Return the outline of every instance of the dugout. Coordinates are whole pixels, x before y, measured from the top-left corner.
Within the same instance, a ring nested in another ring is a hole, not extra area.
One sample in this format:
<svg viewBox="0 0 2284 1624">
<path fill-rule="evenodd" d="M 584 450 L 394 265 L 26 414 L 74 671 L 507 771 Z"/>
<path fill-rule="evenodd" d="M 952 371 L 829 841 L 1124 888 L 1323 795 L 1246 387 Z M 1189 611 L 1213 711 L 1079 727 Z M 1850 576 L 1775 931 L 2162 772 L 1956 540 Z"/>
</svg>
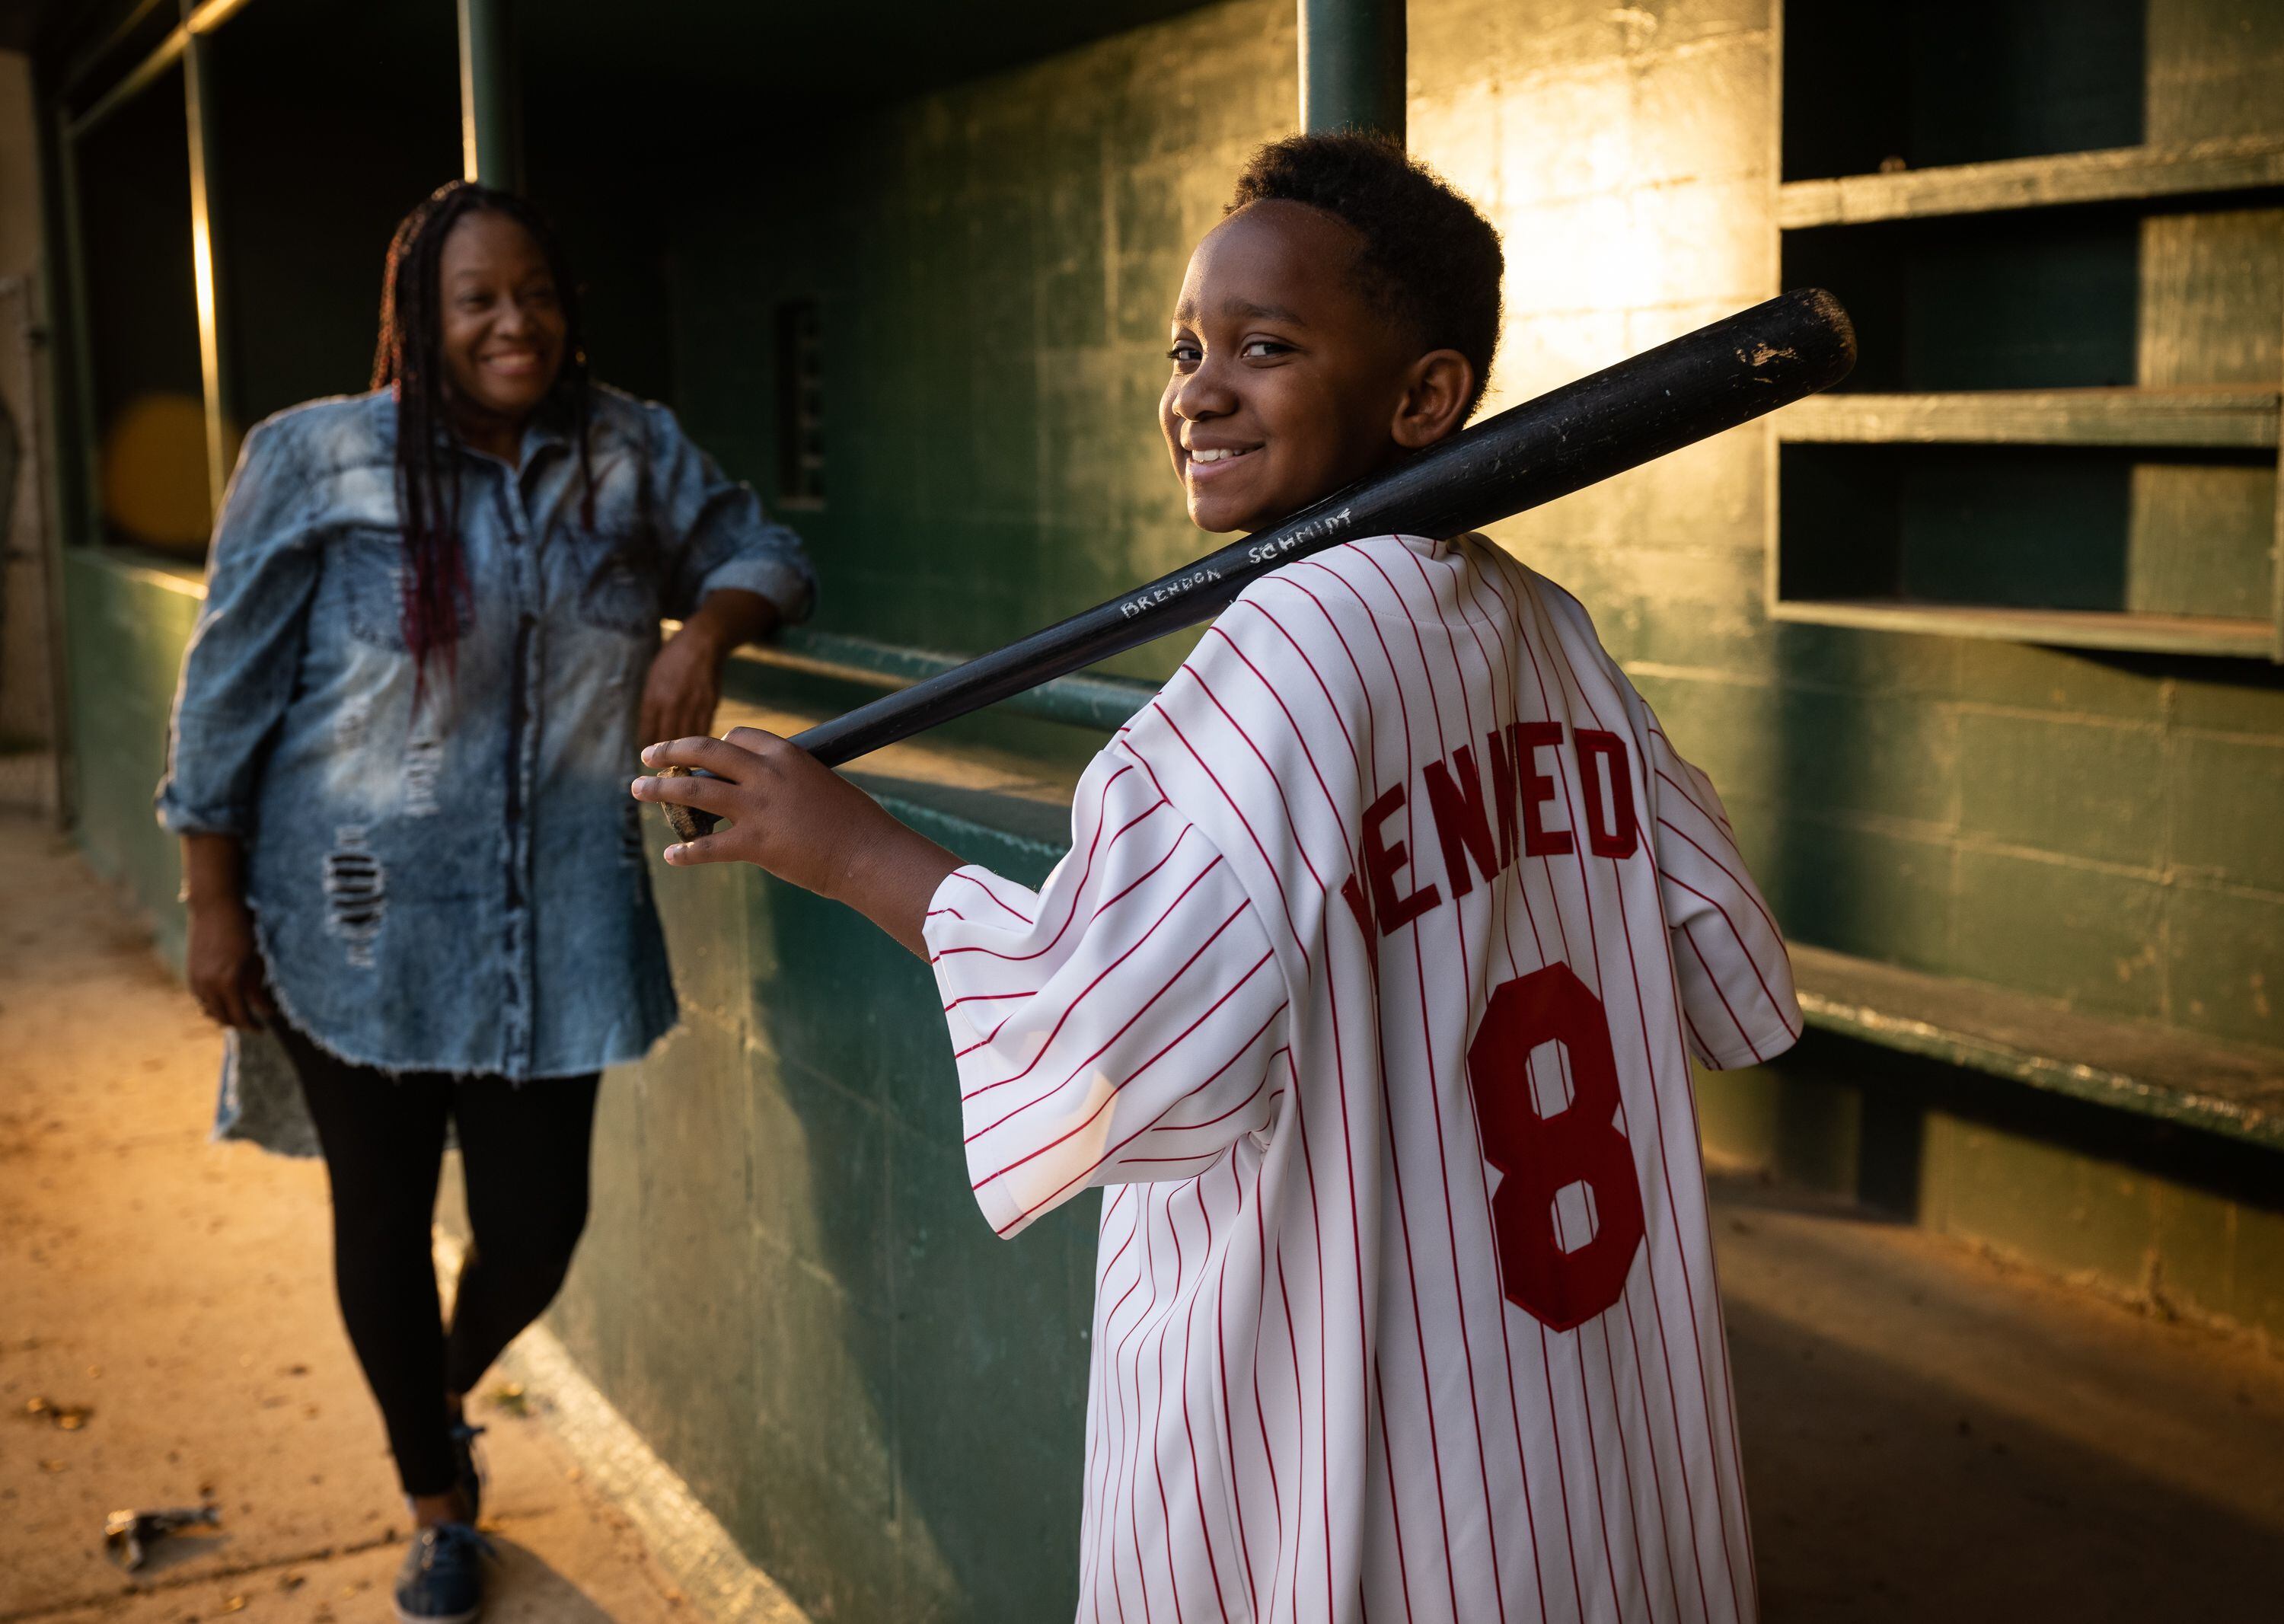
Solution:
<svg viewBox="0 0 2284 1624">
<path fill-rule="evenodd" d="M 662 399 L 812 545 L 823 581 L 818 621 L 739 664 L 736 703 L 778 720 L 827 713 L 1083 605 L 1194 554 L 1153 429 L 1169 295 L 1247 150 L 1295 124 L 1306 11 L 1318 116 L 1403 117 L 1412 146 L 1483 203 L 1507 238 L 1508 316 L 1492 410 L 1803 281 L 1833 286 L 1866 335 L 1849 386 L 1493 531 L 1582 598 L 1678 745 L 1713 774 L 1797 955 L 1814 1031 L 1785 1063 L 1704 1084 L 1712 1152 L 1855 1197 L 2108 1290 L 2284 1337 L 2284 600 L 2277 436 L 2284 347 L 2284 11 L 2258 0 L 1932 0 L 1872 8 L 1745 0 L 1412 0 L 1401 87 L 1386 73 L 1388 6 L 1275 0 L 813 9 L 482 0 L 110 0 L 48 10 L 31 40 L 46 187 L 50 521 L 68 691 L 66 786 L 78 842 L 176 943 L 175 854 L 148 815 L 212 497 L 245 425 L 295 400 L 364 385 L 381 246 L 404 207 L 473 158 L 556 212 L 585 273 L 602 375 Z M 820 1617 L 1045 1617 L 1065 1599 L 1093 1238 L 1089 1202 L 1005 1248 L 974 1221 L 926 977 L 863 925 L 746 873 L 660 874 L 685 1010 L 672 1089 L 640 1067 L 606 1093 L 591 1238 L 553 1324 L 587 1371 L 770 1572 Z M 898 809 L 970 855 L 1034 878 L 1059 855 L 1076 769 L 1186 646 L 1177 639 L 954 727 L 872 765 Z"/>
</svg>

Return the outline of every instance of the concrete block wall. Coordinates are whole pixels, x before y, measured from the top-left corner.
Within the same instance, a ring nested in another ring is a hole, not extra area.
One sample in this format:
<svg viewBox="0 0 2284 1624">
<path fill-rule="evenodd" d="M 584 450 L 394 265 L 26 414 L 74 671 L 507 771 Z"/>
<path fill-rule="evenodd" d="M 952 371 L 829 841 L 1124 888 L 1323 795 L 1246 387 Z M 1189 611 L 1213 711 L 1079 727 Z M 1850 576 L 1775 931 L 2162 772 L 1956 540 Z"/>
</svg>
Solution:
<svg viewBox="0 0 2284 1624">
<path fill-rule="evenodd" d="M 2068 1006 L 2247 1042 L 2284 1046 L 2284 679 L 2261 662 L 2074 652 L 1998 642 L 1772 623 L 1762 610 L 1762 566 L 1771 522 L 1770 427 L 1748 427 L 1492 530 L 1516 555 L 1579 594 L 1678 746 L 1715 777 L 1781 923 L 1798 940 L 1921 970 L 1993 982 Z M 1617 8 L 1565 1 L 1423 0 L 1412 8 L 1412 146 L 1487 207 L 1505 235 L 1511 269 L 1497 404 L 1536 393 L 1776 291 L 1776 20 L 1769 0 L 1698 0 Z"/>
<path fill-rule="evenodd" d="M 1076 1584 L 1076 1520 L 1099 1198 L 1082 1197 L 1013 1245 L 996 1238 L 975 1208 L 962 1157 L 956 1081 L 927 970 L 857 917 L 747 871 L 656 870 L 684 1023 L 644 1065 L 614 1074 L 603 1092 L 597 1132 L 595 1209 L 580 1260 L 551 1320 L 579 1362 L 769 1573 L 819 1620 L 1045 1620 L 1066 1611 Z M 891 801 L 901 815 L 970 858 L 1035 884 L 1057 849 L 909 800 Z M 653 851 L 671 838 L 653 814 Z"/>
<path fill-rule="evenodd" d="M 1290 129 L 1296 109 L 1295 9 L 1280 0 L 1237 0 L 956 90 L 849 120 L 795 155 L 758 154 L 736 196 L 696 199 L 680 211 L 673 254 L 678 401 L 702 441 L 770 491 L 778 461 L 770 343 L 780 301 L 819 299 L 823 327 L 826 503 L 821 511 L 787 511 L 817 554 L 823 626 L 921 645 L 982 651 L 1174 566 L 1207 545 L 1188 523 L 1156 425 L 1171 308 L 1191 246 L 1218 217 L 1247 153 Z M 1113 668 L 1162 676 L 1187 648 L 1176 638 Z"/>
</svg>

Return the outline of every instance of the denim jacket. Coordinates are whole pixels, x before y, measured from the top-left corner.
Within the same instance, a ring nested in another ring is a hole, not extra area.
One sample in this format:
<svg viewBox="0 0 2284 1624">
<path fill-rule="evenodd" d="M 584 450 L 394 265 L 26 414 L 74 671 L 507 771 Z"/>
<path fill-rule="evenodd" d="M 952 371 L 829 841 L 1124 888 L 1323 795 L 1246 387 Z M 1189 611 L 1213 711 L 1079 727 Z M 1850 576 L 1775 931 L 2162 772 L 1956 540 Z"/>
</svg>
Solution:
<svg viewBox="0 0 2284 1624">
<path fill-rule="evenodd" d="M 663 615 L 684 616 L 717 588 L 759 591 L 793 621 L 809 612 L 814 576 L 798 538 L 766 519 L 751 488 L 726 479 L 662 407 L 598 388 L 590 431 L 595 527 L 583 527 L 580 465 L 567 426 L 536 424 L 524 435 L 520 467 L 460 448 L 458 523 L 470 589 L 450 663 L 432 654 L 420 704 L 399 620 L 401 553 L 394 461 L 397 411 L 387 393 L 308 403 L 262 423 L 247 438 L 213 540 L 204 608 L 184 660 L 158 816 L 171 832 L 229 833 L 246 841 L 246 886 L 274 998 L 287 1019 L 344 1059 L 387 1068 L 537 1078 L 583 1074 L 640 1057 L 678 1018 L 630 778 L 638 770 L 638 702 Z M 233 1114 L 233 1076 L 225 1071 L 224 1120 Z"/>
</svg>

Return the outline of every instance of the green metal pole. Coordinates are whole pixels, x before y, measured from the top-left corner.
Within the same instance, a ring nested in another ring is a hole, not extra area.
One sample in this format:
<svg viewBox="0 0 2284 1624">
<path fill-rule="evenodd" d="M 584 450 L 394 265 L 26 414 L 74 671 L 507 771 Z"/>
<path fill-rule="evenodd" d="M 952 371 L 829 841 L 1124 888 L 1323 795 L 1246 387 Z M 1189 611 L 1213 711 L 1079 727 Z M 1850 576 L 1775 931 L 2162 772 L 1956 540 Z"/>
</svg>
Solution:
<svg viewBox="0 0 2284 1624">
<path fill-rule="evenodd" d="M 222 308 L 214 204 L 217 170 L 212 98 L 212 43 L 206 35 L 194 33 L 188 37 L 184 60 L 188 128 L 194 281 L 206 423 L 208 489 L 211 506 L 218 512 L 236 452 L 231 370 L 225 346 L 225 319 Z"/>
<path fill-rule="evenodd" d="M 1402 143 L 1405 137 L 1406 51 L 1406 0 L 1299 0 L 1300 108 L 1302 129 L 1310 133 L 1347 128 L 1385 134 Z"/>
<path fill-rule="evenodd" d="M 520 134 L 510 0 L 458 0 L 461 98 L 461 120 L 465 178 L 504 189 L 517 189 L 520 183 Z"/>
<path fill-rule="evenodd" d="M 58 434 L 59 488 L 67 493 L 66 530 L 78 543 L 93 544 L 106 540 L 99 466 L 100 428 L 95 395 L 95 377 L 75 137 L 60 108 L 56 116 L 56 156 L 60 209 L 62 277 L 66 296 L 65 340 L 68 354 L 61 371 L 68 382 L 70 430 Z"/>
</svg>

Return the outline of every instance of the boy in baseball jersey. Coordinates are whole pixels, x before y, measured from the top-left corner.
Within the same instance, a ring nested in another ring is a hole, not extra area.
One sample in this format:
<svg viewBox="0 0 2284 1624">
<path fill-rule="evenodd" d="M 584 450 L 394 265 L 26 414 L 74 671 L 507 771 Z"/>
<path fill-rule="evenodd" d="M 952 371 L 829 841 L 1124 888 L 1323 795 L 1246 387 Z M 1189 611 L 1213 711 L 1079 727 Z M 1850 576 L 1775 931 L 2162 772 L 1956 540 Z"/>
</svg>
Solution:
<svg viewBox="0 0 2284 1624">
<path fill-rule="evenodd" d="M 1099 753 L 1076 792 L 1072 851 L 1037 891 L 958 862 L 799 751 L 754 730 L 652 747 L 646 763 L 707 768 L 721 780 L 641 777 L 634 792 L 727 815 L 734 827 L 669 849 L 677 864 L 741 858 L 861 910 L 935 967 L 958 1066 L 969 1174 L 984 1215 L 1005 1237 L 1088 1188 L 1104 1195 L 1083 1485 L 1082 1620 L 1750 1620 L 1756 1591 L 1688 1068 L 1765 1061 L 1799 1034 L 1786 955 L 1709 781 L 1678 755 L 1572 597 L 1482 539 L 1388 535 L 1279 568 L 1244 591 L 1155 699 Z M 1193 519 L 1207 531 L 1251 531 L 1457 430 L 1479 400 L 1498 332 L 1501 251 L 1488 223 L 1398 150 L 1359 137 L 1302 137 L 1263 149 L 1191 262 L 1174 316 L 1162 426 Z"/>
</svg>

